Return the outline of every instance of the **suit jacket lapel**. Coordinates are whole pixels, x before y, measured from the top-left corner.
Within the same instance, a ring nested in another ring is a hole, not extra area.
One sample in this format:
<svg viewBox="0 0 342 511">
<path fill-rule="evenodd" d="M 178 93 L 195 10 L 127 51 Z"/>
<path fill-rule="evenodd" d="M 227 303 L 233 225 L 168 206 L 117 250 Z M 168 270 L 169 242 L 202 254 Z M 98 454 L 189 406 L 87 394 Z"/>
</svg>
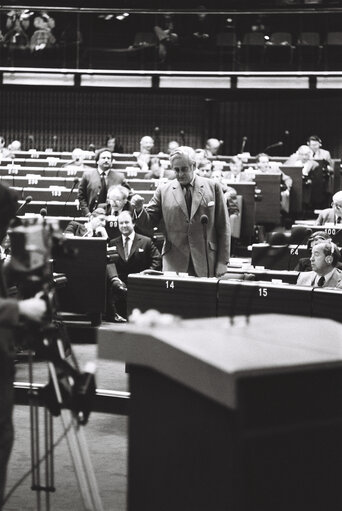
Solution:
<svg viewBox="0 0 342 511">
<path fill-rule="evenodd" d="M 116 243 L 117 251 L 120 257 L 124 260 L 125 260 L 125 257 L 123 245 L 122 236 L 120 235 L 119 239 L 118 237 Z"/>
<path fill-rule="evenodd" d="M 181 208 L 187 218 L 189 218 L 187 207 L 185 202 L 185 198 L 181 186 L 177 180 L 173 185 L 172 189 L 174 198 Z"/>
<path fill-rule="evenodd" d="M 138 245 L 138 242 L 140 238 L 135 234 L 131 248 L 128 258 L 129 259 L 130 259 L 136 249 Z"/>
<path fill-rule="evenodd" d="M 200 204 L 203 199 L 203 187 L 204 185 L 199 183 L 198 179 L 195 177 L 193 190 L 192 203 L 191 212 L 191 216 L 192 218 L 195 214 Z"/>
</svg>

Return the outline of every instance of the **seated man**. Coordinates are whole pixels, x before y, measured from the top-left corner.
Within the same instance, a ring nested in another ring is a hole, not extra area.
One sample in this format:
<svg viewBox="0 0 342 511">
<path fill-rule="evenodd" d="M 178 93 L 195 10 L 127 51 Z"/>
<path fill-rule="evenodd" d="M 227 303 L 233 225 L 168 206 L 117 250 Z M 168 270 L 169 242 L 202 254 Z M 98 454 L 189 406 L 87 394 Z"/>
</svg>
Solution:
<svg viewBox="0 0 342 511">
<path fill-rule="evenodd" d="M 280 162 L 270 161 L 269 156 L 265 153 L 259 153 L 256 157 L 256 167 L 254 170 L 254 176 L 257 174 L 274 173 L 281 174 L 281 183 L 280 187 L 281 201 L 281 209 L 287 213 L 289 213 L 290 205 L 290 192 L 292 185 L 292 178 L 279 169 Z M 251 168 L 247 170 L 253 173 L 253 169 Z"/>
<path fill-rule="evenodd" d="M 150 269 L 155 270 L 161 270 L 161 256 L 151 239 L 145 236 L 135 233 L 133 221 L 131 214 L 127 211 L 122 211 L 118 218 L 119 228 L 121 235 L 108 243 L 110 247 L 116 251 L 115 264 L 117 271 L 117 275 L 112 278 L 113 293 L 116 307 L 125 317 L 126 313 L 126 296 L 128 275 L 132 273 L 138 273 L 144 270 Z"/>
<path fill-rule="evenodd" d="M 80 148 L 74 148 L 71 155 L 72 159 L 72 160 L 64 164 L 63 167 L 67 169 L 67 174 L 70 176 L 76 175 L 78 171 L 82 171 L 91 170 L 91 167 L 88 166 L 84 164 L 84 159 L 86 158 L 87 154 L 87 153 Z"/>
<path fill-rule="evenodd" d="M 329 241 L 323 241 L 313 247 L 310 262 L 311 260 L 312 271 L 304 272 L 300 273 L 297 281 L 297 285 L 317 287 L 321 287 L 342 288 L 342 271 L 336 268 L 336 265 L 340 258 L 340 254 L 336 245 Z"/>
<path fill-rule="evenodd" d="M 143 170 L 148 171 L 148 166 L 150 159 L 152 150 L 154 146 L 154 141 L 152 137 L 148 136 L 145 136 L 141 138 L 140 143 L 140 151 L 138 152 L 134 152 L 133 154 L 137 159 L 138 164 L 142 171 Z"/>
<path fill-rule="evenodd" d="M 221 141 L 216 138 L 209 138 L 206 142 L 204 153 L 205 157 L 208 158 L 217 156 L 219 151 L 222 144 L 222 141 Z"/>
<path fill-rule="evenodd" d="M 317 135 L 313 135 L 308 138 L 307 143 L 307 144 L 313 152 L 313 158 L 316 160 L 323 160 L 327 163 L 328 167 L 328 170 L 332 171 L 333 169 L 333 164 L 331 156 L 329 151 L 322 148 L 322 140 Z"/>
<path fill-rule="evenodd" d="M 303 166 L 302 175 L 306 178 L 310 177 L 309 174 L 320 165 L 313 159 L 313 152 L 311 148 L 306 145 L 301 145 L 295 153 L 292 154 L 284 164 L 286 166 Z"/>
<path fill-rule="evenodd" d="M 223 175 L 226 180 L 233 182 L 238 182 L 253 181 L 254 176 L 248 169 L 244 171 L 243 162 L 238 156 L 233 156 L 229 162 L 229 166 L 230 170 L 225 172 L 224 170 Z"/>
<path fill-rule="evenodd" d="M 327 240 L 331 241 L 330 235 L 323 231 L 317 231 L 312 234 L 308 240 L 307 244 L 307 248 L 311 254 L 312 249 L 315 245 Z M 310 257 L 305 257 L 299 259 L 294 271 L 305 272 L 312 270 L 311 261 Z"/>
<path fill-rule="evenodd" d="M 333 195 L 332 200 L 332 208 L 327 208 L 321 211 L 316 221 L 316 225 L 323 225 L 327 223 L 331 223 L 335 224 L 342 223 L 342 191 L 338 191 Z"/>
<path fill-rule="evenodd" d="M 102 237 L 107 238 L 108 236 L 105 227 L 106 220 L 105 211 L 103 208 L 100 207 L 94 210 L 89 218 L 89 221 L 85 223 L 81 223 L 73 220 L 69 223 L 64 232 L 67 237 L 79 236 L 77 237 Z"/>
<path fill-rule="evenodd" d="M 128 200 L 129 196 L 129 191 L 126 187 L 119 185 L 115 185 L 110 187 L 107 194 L 107 200 L 106 204 L 100 204 L 101 207 L 105 208 L 107 217 L 105 225 L 106 229 L 109 239 L 113 239 L 120 235 L 118 224 L 118 217 L 121 212 L 126 210 L 130 211 L 130 204 Z"/>
</svg>

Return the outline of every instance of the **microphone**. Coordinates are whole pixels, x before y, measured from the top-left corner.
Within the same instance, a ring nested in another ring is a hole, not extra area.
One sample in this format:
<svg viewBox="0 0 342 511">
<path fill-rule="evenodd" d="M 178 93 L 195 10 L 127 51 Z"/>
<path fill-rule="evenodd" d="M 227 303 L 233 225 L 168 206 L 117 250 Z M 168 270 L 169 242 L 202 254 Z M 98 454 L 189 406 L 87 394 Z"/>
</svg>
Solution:
<svg viewBox="0 0 342 511">
<path fill-rule="evenodd" d="M 284 145 L 284 142 L 283 141 L 279 141 L 277 142 L 272 144 L 266 147 L 263 152 L 269 151 L 268 150 L 276 147 L 280 147 Z"/>
<path fill-rule="evenodd" d="M 66 206 L 69 201 L 74 189 L 79 182 L 79 179 L 76 177 L 75 176 L 72 187 L 66 200 L 64 205 L 63 212 L 64 214 Z M 65 214 L 63 215 L 66 216 Z"/>
<path fill-rule="evenodd" d="M 185 134 L 184 130 L 180 130 L 179 134 L 181 142 L 181 145 L 184 146 L 185 144 Z"/>
<path fill-rule="evenodd" d="M 40 214 L 43 218 L 44 220 L 47 214 L 47 209 L 45 208 L 41 208 L 40 210 Z"/>
<path fill-rule="evenodd" d="M 34 147 L 34 137 L 33 135 L 29 135 L 28 137 L 29 145 L 29 149 L 33 149 Z"/>
<path fill-rule="evenodd" d="M 290 131 L 289 130 L 285 130 L 284 133 L 284 134 L 287 138 L 290 134 Z"/>
<path fill-rule="evenodd" d="M 298 250 L 299 246 L 307 242 L 308 238 L 312 235 L 313 230 L 302 226 L 296 226 L 293 230 L 290 238 L 292 243 L 297 243 L 296 247 L 295 248 L 290 250 L 288 260 L 288 266 L 287 270 L 290 271 L 291 261 L 293 256 L 298 254 Z"/>
<path fill-rule="evenodd" d="M 26 205 L 32 201 L 32 196 L 27 196 L 24 201 L 19 207 L 16 212 L 16 216 L 18 214 L 20 210 L 24 208 Z"/>
<path fill-rule="evenodd" d="M 245 148 L 246 143 L 248 139 L 247 136 L 243 136 L 242 141 L 240 152 L 241 153 L 243 153 Z"/>
<path fill-rule="evenodd" d="M 53 150 L 56 151 L 57 143 L 57 137 L 55 134 L 53 137 Z"/>
<path fill-rule="evenodd" d="M 205 249 L 207 268 L 207 276 L 209 279 L 209 258 L 208 254 L 207 237 L 207 232 L 208 216 L 204 214 L 200 217 L 200 221 L 202 225 L 203 231 L 203 236 L 205 244 Z"/>
</svg>

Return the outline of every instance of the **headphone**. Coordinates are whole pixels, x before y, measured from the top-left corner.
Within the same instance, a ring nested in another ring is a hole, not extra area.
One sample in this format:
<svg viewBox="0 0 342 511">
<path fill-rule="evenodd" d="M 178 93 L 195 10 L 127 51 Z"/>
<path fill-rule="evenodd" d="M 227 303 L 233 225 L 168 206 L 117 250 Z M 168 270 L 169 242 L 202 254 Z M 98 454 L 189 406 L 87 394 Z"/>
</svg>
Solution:
<svg viewBox="0 0 342 511">
<path fill-rule="evenodd" d="M 319 147 L 322 147 L 322 141 L 319 136 L 315 135 L 313 135 L 308 138 L 307 143 L 309 146 L 310 141 L 315 141 L 319 143 Z"/>
<path fill-rule="evenodd" d="M 335 246 L 334 243 L 329 243 L 330 247 L 330 255 L 325 256 L 325 262 L 330 265 L 331 264 L 333 263 L 334 259 L 335 250 Z"/>
</svg>

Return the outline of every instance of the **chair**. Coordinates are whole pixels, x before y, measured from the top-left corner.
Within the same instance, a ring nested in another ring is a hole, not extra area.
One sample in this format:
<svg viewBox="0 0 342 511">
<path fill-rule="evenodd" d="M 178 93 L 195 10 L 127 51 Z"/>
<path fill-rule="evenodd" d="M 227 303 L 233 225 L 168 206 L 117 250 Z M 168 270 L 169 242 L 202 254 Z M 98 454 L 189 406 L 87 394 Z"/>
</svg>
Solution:
<svg viewBox="0 0 342 511">
<path fill-rule="evenodd" d="M 269 41 L 266 42 L 265 58 L 267 63 L 270 65 L 278 67 L 284 67 L 291 66 L 293 61 L 293 57 L 294 47 L 292 44 L 292 35 L 287 32 L 274 32 L 270 37 Z"/>
<path fill-rule="evenodd" d="M 246 32 L 243 37 L 240 52 L 240 62 L 248 67 L 248 69 L 260 68 L 264 64 L 265 44 L 264 33 L 260 32 Z"/>
<path fill-rule="evenodd" d="M 318 67 L 321 61 L 322 53 L 322 47 L 320 44 L 320 34 L 316 32 L 302 32 L 298 38 L 297 45 L 298 67 L 299 70 L 304 69 L 314 69 Z"/>
<path fill-rule="evenodd" d="M 324 46 L 324 51 L 325 69 L 342 69 L 342 57 L 341 59 L 342 51 L 342 32 L 328 32 L 326 38 Z"/>
</svg>

